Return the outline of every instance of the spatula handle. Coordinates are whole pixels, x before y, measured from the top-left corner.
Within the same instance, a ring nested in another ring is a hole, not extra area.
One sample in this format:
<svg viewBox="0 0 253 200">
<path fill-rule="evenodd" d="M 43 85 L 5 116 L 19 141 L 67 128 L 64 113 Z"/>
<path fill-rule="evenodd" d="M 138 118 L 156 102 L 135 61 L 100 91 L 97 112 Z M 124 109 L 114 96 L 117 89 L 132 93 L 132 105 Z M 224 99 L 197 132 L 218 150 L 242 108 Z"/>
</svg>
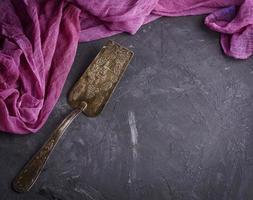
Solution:
<svg viewBox="0 0 253 200">
<path fill-rule="evenodd" d="M 83 106 L 72 111 L 61 123 L 52 133 L 48 139 L 40 149 L 23 168 L 13 181 L 13 189 L 18 192 L 24 192 L 29 191 L 38 178 L 50 155 L 56 145 L 63 134 L 64 132 L 71 123 L 80 113 L 86 109 L 87 105 L 86 102 Z"/>
</svg>

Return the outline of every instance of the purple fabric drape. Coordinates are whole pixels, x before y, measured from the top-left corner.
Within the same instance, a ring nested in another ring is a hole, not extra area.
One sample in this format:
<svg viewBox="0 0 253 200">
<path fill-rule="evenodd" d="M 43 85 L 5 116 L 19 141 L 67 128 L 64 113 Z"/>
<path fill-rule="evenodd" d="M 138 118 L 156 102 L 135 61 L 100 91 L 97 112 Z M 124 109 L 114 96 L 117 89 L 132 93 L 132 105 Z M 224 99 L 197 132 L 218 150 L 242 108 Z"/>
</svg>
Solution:
<svg viewBox="0 0 253 200">
<path fill-rule="evenodd" d="M 226 54 L 235 58 L 246 59 L 253 53 L 253 0 L 148 0 L 102 0 L 64 0 L 1 0 L 0 5 L 0 111 L 0 130 L 12 133 L 22 134 L 35 132 L 43 126 L 58 99 L 64 83 L 74 59 L 78 42 L 94 40 L 123 32 L 133 34 L 144 24 L 163 16 L 197 15 L 210 13 L 205 20 L 205 24 L 213 30 L 221 33 L 221 43 L 223 50 Z"/>
</svg>

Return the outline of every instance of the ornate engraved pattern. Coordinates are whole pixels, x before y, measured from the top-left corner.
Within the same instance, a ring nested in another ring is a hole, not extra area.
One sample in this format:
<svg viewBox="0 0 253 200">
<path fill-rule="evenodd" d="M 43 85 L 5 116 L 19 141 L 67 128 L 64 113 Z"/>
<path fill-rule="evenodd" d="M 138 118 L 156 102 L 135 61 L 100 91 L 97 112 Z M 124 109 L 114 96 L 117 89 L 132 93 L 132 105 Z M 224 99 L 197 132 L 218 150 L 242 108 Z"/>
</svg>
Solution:
<svg viewBox="0 0 253 200">
<path fill-rule="evenodd" d="M 102 110 L 109 98 L 115 87 L 119 81 L 128 64 L 133 56 L 133 52 L 127 49 L 112 41 L 109 41 L 102 49 L 79 80 L 74 87 L 71 92 L 69 96 L 69 102 L 72 107 L 76 108 L 79 104 L 80 101 L 86 101 L 88 105 L 86 110 L 84 112 L 87 116 L 91 116 L 93 117 L 99 114 Z"/>
</svg>

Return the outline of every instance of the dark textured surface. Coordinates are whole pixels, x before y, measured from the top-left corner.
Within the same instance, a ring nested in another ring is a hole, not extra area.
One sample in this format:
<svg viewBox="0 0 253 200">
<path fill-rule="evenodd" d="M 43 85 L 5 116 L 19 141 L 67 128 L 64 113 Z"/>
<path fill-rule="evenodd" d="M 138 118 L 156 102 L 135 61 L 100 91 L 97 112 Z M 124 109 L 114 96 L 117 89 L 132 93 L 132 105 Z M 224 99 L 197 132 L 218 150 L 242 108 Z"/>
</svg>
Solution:
<svg viewBox="0 0 253 200">
<path fill-rule="evenodd" d="M 97 53 L 107 39 L 98 41 L 80 44 L 74 64 L 67 80 L 61 97 L 45 126 L 36 135 L 18 136 L 0 133 L 0 200 L 7 200 L 80 200 L 86 199 L 97 200 L 192 200 L 253 200 L 253 192 L 252 188 L 253 178 L 253 63 L 253 58 L 244 61 L 234 60 L 223 55 L 220 50 L 218 34 L 210 31 L 203 25 L 203 17 L 182 17 L 180 18 L 163 18 L 145 26 L 134 36 L 123 34 L 111 38 L 135 51 L 135 57 L 110 101 L 100 116 L 96 118 L 89 118 L 82 116 L 75 120 L 53 153 L 38 181 L 29 193 L 23 194 L 17 194 L 10 189 L 10 184 L 12 180 L 25 163 L 47 138 L 50 133 L 71 109 L 67 104 L 66 97 L 70 88 L 79 77 Z"/>
</svg>

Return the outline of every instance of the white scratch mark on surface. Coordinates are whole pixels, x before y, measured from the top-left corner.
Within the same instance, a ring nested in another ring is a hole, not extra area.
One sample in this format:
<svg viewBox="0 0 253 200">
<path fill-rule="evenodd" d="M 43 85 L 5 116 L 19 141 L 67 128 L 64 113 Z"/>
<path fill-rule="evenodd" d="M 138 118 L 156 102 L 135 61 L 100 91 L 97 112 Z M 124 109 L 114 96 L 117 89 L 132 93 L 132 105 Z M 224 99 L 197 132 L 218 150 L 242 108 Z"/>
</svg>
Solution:
<svg viewBox="0 0 253 200">
<path fill-rule="evenodd" d="M 171 88 L 177 92 L 184 92 L 184 89 L 183 88 L 173 87 Z"/>
<path fill-rule="evenodd" d="M 138 155 L 137 151 L 138 137 L 138 133 L 136 125 L 136 122 L 134 112 L 130 111 L 128 113 L 128 120 L 130 128 L 131 136 L 132 149 L 132 153 L 133 165 L 131 173 L 130 171 L 128 182 L 129 184 L 132 183 L 132 179 L 135 179 L 136 177 L 136 163 Z"/>
<path fill-rule="evenodd" d="M 81 194 L 83 194 L 87 197 L 92 200 L 97 200 L 95 199 L 85 190 L 81 188 L 74 188 L 75 191 Z"/>
<path fill-rule="evenodd" d="M 83 139 L 79 138 L 78 141 L 81 145 L 85 145 L 85 141 L 84 143 Z"/>
</svg>

